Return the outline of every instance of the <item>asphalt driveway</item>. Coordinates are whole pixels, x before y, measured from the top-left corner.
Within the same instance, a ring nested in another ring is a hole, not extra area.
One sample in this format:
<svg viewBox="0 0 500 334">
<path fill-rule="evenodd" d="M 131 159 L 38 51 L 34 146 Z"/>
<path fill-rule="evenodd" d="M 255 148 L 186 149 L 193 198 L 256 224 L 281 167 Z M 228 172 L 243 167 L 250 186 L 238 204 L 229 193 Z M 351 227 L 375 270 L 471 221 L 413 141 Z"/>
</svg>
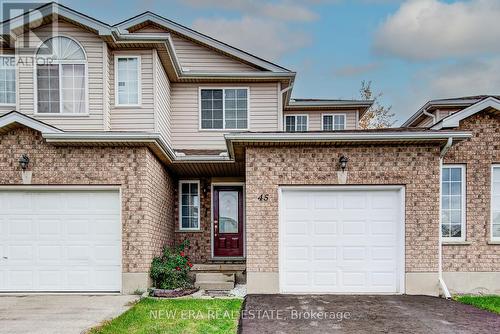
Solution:
<svg viewBox="0 0 500 334">
<path fill-rule="evenodd" d="M 260 334 L 269 333 L 305 333 L 309 334 L 316 333 L 498 333 L 500 326 L 500 316 L 495 314 L 453 301 L 438 298 L 423 296 L 367 296 L 335 295 L 312 295 L 307 296 L 289 295 L 247 295 L 245 309 L 242 315 L 241 329 L 243 334 L 256 333 Z"/>
<path fill-rule="evenodd" d="M 79 334 L 105 320 L 113 318 L 127 310 L 133 301 L 137 300 L 139 296 L 121 295 L 38 295 L 16 296 L 0 296 L 0 334 L 26 334 L 30 333 L 43 334 Z"/>
</svg>

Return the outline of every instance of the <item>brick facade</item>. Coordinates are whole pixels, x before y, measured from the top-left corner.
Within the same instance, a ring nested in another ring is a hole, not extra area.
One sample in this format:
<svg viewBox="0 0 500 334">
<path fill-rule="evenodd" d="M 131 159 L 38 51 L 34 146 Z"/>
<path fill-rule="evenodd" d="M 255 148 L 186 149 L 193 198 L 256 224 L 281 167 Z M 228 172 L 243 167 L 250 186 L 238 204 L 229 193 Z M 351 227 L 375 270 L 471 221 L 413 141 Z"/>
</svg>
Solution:
<svg viewBox="0 0 500 334">
<path fill-rule="evenodd" d="M 439 205 L 439 145 L 366 145 L 360 146 L 326 147 L 248 147 L 246 152 L 247 266 L 248 272 L 278 272 L 278 185 L 338 185 L 337 173 L 339 156 L 344 155 L 349 157 L 347 184 L 366 184 L 405 185 L 406 201 L 406 272 L 436 272 L 438 267 Z M 269 200 L 265 202 L 258 201 L 258 195 L 269 193 Z"/>
<path fill-rule="evenodd" d="M 146 147 L 86 147 L 82 146 L 72 147 L 56 146 L 46 143 L 39 133 L 28 128 L 20 127 L 0 135 L 0 184 L 7 185 L 22 184 L 18 159 L 23 154 L 28 154 L 30 161 L 29 169 L 33 173 L 32 184 L 47 185 L 120 185 L 122 193 L 122 207 L 123 271 L 127 273 L 148 272 L 152 257 L 158 254 L 164 244 L 172 244 L 174 231 L 173 218 L 173 193 L 174 181 L 157 158 Z"/>
<path fill-rule="evenodd" d="M 469 140 L 453 146 L 446 156 L 444 162 L 450 164 L 466 164 L 466 197 L 467 201 L 466 214 L 466 240 L 471 245 L 444 245 L 443 250 L 443 271 L 450 271 L 482 272 L 491 271 L 500 272 L 500 245 L 489 244 L 490 238 L 491 219 L 490 214 L 491 167 L 492 163 L 500 163 L 500 115 L 484 111 L 461 121 L 458 129 L 472 132 L 474 137 Z"/>
</svg>

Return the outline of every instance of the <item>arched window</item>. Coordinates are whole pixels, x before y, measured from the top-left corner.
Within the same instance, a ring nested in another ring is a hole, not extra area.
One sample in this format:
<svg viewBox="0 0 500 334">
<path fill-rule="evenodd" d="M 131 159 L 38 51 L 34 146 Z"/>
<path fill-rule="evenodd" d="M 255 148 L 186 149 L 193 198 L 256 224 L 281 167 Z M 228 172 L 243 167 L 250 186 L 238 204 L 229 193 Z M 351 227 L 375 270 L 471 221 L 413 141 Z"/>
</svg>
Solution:
<svg viewBox="0 0 500 334">
<path fill-rule="evenodd" d="M 83 114 L 87 112 L 86 93 L 86 69 L 87 63 L 85 53 L 79 43 L 67 37 L 60 36 L 47 39 L 40 47 L 37 52 L 37 66 L 36 73 L 37 95 L 37 113 L 49 114 L 53 113 L 70 114 Z"/>
</svg>

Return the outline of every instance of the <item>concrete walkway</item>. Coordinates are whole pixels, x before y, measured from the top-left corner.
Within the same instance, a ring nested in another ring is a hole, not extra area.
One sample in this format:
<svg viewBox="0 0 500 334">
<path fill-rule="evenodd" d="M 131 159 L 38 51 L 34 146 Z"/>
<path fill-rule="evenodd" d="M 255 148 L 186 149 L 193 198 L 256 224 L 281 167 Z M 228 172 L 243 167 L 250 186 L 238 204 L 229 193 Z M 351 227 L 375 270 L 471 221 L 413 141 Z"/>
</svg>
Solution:
<svg viewBox="0 0 500 334">
<path fill-rule="evenodd" d="M 139 296 L 123 295 L 37 295 L 15 296 L 0 296 L 0 334 L 26 334 L 31 333 L 46 334 L 79 334 L 107 319 L 114 318 L 130 308 L 133 301 L 137 300 Z"/>
<path fill-rule="evenodd" d="M 304 333 L 310 334 L 319 333 L 420 333 L 424 334 L 465 333 L 499 333 L 500 327 L 500 315 L 482 310 L 450 300 L 424 296 L 369 296 L 337 295 L 247 295 L 245 310 L 242 315 L 242 334 L 264 334 L 268 333 L 279 334 Z"/>
</svg>

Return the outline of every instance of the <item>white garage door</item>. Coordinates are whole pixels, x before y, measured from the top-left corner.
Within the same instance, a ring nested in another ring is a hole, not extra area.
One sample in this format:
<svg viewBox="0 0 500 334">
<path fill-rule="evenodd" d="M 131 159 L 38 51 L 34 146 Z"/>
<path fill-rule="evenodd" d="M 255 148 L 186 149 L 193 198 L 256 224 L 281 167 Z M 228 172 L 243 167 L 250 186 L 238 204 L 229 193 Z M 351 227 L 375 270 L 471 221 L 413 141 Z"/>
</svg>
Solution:
<svg viewBox="0 0 500 334">
<path fill-rule="evenodd" d="M 121 235 L 119 191 L 5 191 L 0 189 L 0 291 L 121 291 Z"/>
<path fill-rule="evenodd" d="M 299 188 L 283 187 L 281 191 L 280 218 L 280 288 L 283 293 L 403 293 L 404 256 L 403 201 L 402 190 L 398 188 L 367 187 L 363 188 L 347 187 L 335 188 L 331 187 Z"/>
</svg>

